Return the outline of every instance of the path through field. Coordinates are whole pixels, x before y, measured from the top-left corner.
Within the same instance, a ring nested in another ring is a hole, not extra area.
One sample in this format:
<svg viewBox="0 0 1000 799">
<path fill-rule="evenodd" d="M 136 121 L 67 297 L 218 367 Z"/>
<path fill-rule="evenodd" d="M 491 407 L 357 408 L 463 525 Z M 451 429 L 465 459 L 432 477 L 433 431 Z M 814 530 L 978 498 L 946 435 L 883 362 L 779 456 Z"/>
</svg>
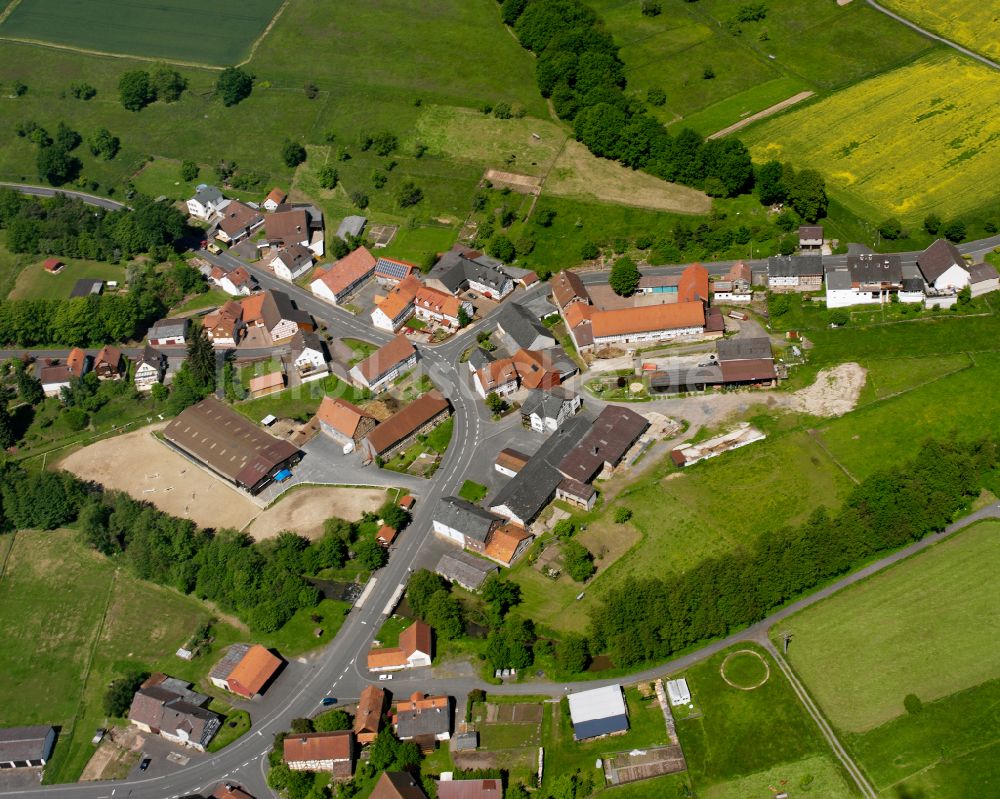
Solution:
<svg viewBox="0 0 1000 799">
<path fill-rule="evenodd" d="M 741 120 L 723 129 L 709 135 L 707 139 L 715 139 L 723 137 L 755 122 L 773 115 L 791 106 L 801 102 L 813 96 L 814 92 L 810 90 L 801 92 Z"/>
</svg>

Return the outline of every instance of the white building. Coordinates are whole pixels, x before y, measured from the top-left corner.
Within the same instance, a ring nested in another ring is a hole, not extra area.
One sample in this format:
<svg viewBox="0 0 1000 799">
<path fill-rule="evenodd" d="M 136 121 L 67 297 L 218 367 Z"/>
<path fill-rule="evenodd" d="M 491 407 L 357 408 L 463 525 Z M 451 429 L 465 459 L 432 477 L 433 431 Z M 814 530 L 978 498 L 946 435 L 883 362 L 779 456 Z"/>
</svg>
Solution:
<svg viewBox="0 0 1000 799">
<path fill-rule="evenodd" d="M 672 706 L 688 705 L 691 701 L 691 696 L 686 679 L 681 678 L 668 681 L 666 685 L 669 701 Z"/>
<path fill-rule="evenodd" d="M 579 741 L 628 732 L 629 726 L 628 713 L 623 691 L 621 685 L 611 685 L 605 687 L 569 694 L 568 699 L 575 740 Z"/>
<path fill-rule="evenodd" d="M 884 255 L 871 253 L 848 257 L 845 266 L 828 266 L 826 273 L 826 303 L 828 308 L 838 308 L 866 304 L 882 305 L 889 302 L 903 290 L 903 271 L 900 255 Z"/>
<path fill-rule="evenodd" d="M 309 248 L 301 244 L 295 244 L 279 250 L 271 261 L 271 266 L 276 276 L 290 282 L 300 277 L 310 270 L 314 264 L 313 253 Z"/>
<path fill-rule="evenodd" d="M 535 432 L 548 434 L 555 431 L 569 418 L 579 411 L 582 405 L 582 398 L 566 388 L 560 386 L 545 390 L 532 390 L 522 404 L 520 411 L 523 419 Z"/>
<path fill-rule="evenodd" d="M 203 184 L 197 188 L 196 195 L 187 201 L 187 209 L 190 216 L 203 221 L 210 221 L 215 215 L 223 210 L 229 201 L 225 199 L 220 190 L 216 187 Z"/>
</svg>

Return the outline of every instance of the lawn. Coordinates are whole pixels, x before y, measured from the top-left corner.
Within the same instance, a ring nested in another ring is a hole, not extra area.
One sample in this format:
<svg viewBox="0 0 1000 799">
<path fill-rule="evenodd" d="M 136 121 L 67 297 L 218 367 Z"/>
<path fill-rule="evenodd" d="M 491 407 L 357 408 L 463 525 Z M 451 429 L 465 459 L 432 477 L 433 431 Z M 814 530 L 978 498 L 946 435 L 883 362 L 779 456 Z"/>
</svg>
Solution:
<svg viewBox="0 0 1000 799">
<path fill-rule="evenodd" d="M 101 703 L 106 684 L 130 667 L 165 671 L 196 682 L 207 673 L 222 647 L 237 640 L 240 633 L 226 624 L 213 625 L 213 650 L 187 663 L 173 656 L 200 624 L 212 617 L 208 608 L 196 600 L 161 587 L 135 580 L 108 560 L 77 543 L 74 531 L 65 530 L 47 533 L 18 532 L 0 587 L 0 621 L 6 631 L 5 646 L 0 649 L 0 669 L 6 677 L 0 690 L 0 725 L 58 724 L 62 729 L 55 753 L 46 771 L 47 782 L 75 781 L 95 748 L 89 743 L 94 729 L 107 723 Z"/>
<path fill-rule="evenodd" d="M 187 315 L 195 311 L 214 308 L 224 304 L 233 298 L 221 289 L 211 288 L 206 291 L 195 295 L 175 308 L 171 309 L 171 315 Z"/>
<path fill-rule="evenodd" d="M 947 217 L 975 209 L 994 197 L 993 185 L 1000 179 L 1000 163 L 993 157 L 992 143 L 1000 133 L 1000 123 L 985 110 L 1000 99 L 1000 77 L 990 68 L 952 53 L 934 53 L 907 65 L 862 82 L 820 100 L 750 127 L 744 136 L 756 160 L 793 159 L 799 166 L 819 169 L 826 178 L 828 190 L 856 214 L 876 220 L 890 215 L 914 225 L 931 211 Z"/>
<path fill-rule="evenodd" d="M 253 421 L 258 422 L 268 415 L 305 421 L 315 414 L 324 396 L 342 397 L 351 402 L 361 401 L 360 394 L 352 387 L 344 383 L 333 375 L 323 380 L 319 380 L 295 387 L 264 397 L 235 404 L 233 408 Z"/>
<path fill-rule="evenodd" d="M 705 136 L 721 130 L 785 100 L 808 88 L 801 80 L 789 75 L 772 79 L 726 98 L 675 123 L 674 128 L 690 128 Z"/>
<path fill-rule="evenodd" d="M 27 264 L 31 256 L 25 255 L 16 255 L 6 249 L 6 232 L 0 229 L 0 298 L 6 298 L 14 287 L 21 271 Z"/>
<path fill-rule="evenodd" d="M 181 177 L 181 160 L 158 157 L 149 162 L 131 179 L 137 190 L 153 198 L 166 197 L 172 200 L 187 200 L 195 194 L 197 185 L 213 179 L 215 175 L 204 167 L 194 181 L 184 181 Z"/>
<path fill-rule="evenodd" d="M 709 556 L 720 556 L 754 540 L 761 531 L 802 521 L 820 505 L 837 509 L 850 486 L 848 479 L 806 432 L 796 432 L 779 435 L 679 472 L 666 460 L 618 496 L 616 503 L 580 519 L 587 524 L 587 545 L 597 556 L 603 546 L 621 556 L 608 566 L 598 560 L 599 574 L 587 587 L 583 599 L 575 600 L 584 586 L 561 577 L 557 583 L 539 573 L 524 560 L 511 571 L 523 588 L 525 614 L 556 629 L 580 629 L 587 622 L 587 612 L 609 589 L 626 578 L 685 571 Z M 630 508 L 634 513 L 629 525 L 613 524 L 613 508 L 619 505 Z M 626 536 L 625 551 L 619 541 Z"/>
<path fill-rule="evenodd" d="M 352 366 L 367 358 L 379 349 L 378 345 L 360 339 L 344 338 L 342 340 L 343 344 L 352 350 L 352 356 L 347 365 Z"/>
<path fill-rule="evenodd" d="M 219 751 L 235 741 L 251 729 L 251 718 L 245 710 L 234 710 L 224 703 L 213 699 L 208 708 L 223 716 L 223 722 L 218 732 L 209 744 L 207 748 L 210 753 Z"/>
<path fill-rule="evenodd" d="M 1000 676 L 1000 652 L 995 644 L 1000 637 L 995 576 L 1000 568 L 1000 522 L 984 522 L 787 620 L 780 628 L 794 633 L 788 658 L 834 725 L 849 732 L 865 732 L 904 713 L 903 697 L 912 692 L 927 703 Z"/>
<path fill-rule="evenodd" d="M 263 31 L 281 4 L 281 0 L 214 0 L 209 8 L 195 0 L 172 0 L 162 3 L 121 3 L 114 0 L 90 0 L 86 3 L 67 6 L 64 0 L 21 0 L 0 27 L 0 36 L 106 53 L 116 53 L 218 66 L 234 64 L 245 57 L 252 43 Z M 212 30 L 209 47 L 203 37 L 191 34 L 198 29 Z"/>
<path fill-rule="evenodd" d="M 67 299 L 77 281 L 81 279 L 92 279 L 118 281 L 120 286 L 124 287 L 126 270 L 124 265 L 78 259 L 60 258 L 66 265 L 58 274 L 47 273 L 42 266 L 43 259 L 26 265 L 19 274 L 15 284 L 9 295 L 9 299 Z M 31 256 L 21 256 L 23 260 Z"/>
<path fill-rule="evenodd" d="M 385 621 L 375 637 L 380 642 L 383 647 L 394 647 L 398 646 L 399 637 L 402 632 L 413 623 L 413 619 L 407 618 L 394 614 Z"/>
<path fill-rule="evenodd" d="M 458 493 L 460 497 L 476 505 L 487 496 L 489 490 L 488 487 L 470 480 L 465 480 Z"/>
<path fill-rule="evenodd" d="M 806 772 L 822 778 L 831 791 L 816 794 L 825 797 L 850 797 L 854 794 L 847 788 L 819 731 L 797 700 L 790 686 L 770 657 L 758 650 L 769 664 L 770 676 L 765 684 L 751 691 L 738 690 L 725 683 L 720 674 L 720 665 L 733 650 L 726 650 L 682 673 L 687 680 L 695 710 L 689 711 L 684 707 L 674 709 L 677 731 L 693 782 L 700 795 L 719 797 L 740 796 L 768 796 L 765 779 L 775 776 L 776 781 L 795 779 L 799 782 Z M 803 761 L 809 762 L 808 771 L 803 768 Z"/>
<path fill-rule="evenodd" d="M 995 37 L 997 18 L 996 7 L 989 3 L 980 3 L 968 0 L 885 0 L 885 6 L 924 28 L 995 60 L 1000 59 L 1000 46 Z"/>
<path fill-rule="evenodd" d="M 831 756 L 814 755 L 798 761 L 783 763 L 749 775 L 714 784 L 707 788 L 699 790 L 698 796 L 704 799 L 764 799 L 773 795 L 772 786 L 795 796 L 805 795 L 825 799 L 852 799 L 856 794 Z"/>
</svg>

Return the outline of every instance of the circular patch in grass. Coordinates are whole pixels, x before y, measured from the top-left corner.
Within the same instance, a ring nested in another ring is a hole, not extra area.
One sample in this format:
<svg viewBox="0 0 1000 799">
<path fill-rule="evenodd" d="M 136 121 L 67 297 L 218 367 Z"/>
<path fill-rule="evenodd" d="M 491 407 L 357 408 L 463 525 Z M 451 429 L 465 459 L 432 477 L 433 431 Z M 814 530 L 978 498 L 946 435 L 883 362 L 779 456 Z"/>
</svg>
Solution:
<svg viewBox="0 0 1000 799">
<path fill-rule="evenodd" d="M 747 691 L 756 689 L 766 683 L 770 675 L 769 667 L 765 659 L 758 653 L 752 650 L 747 649 L 734 652 L 727 656 L 720 667 L 720 675 L 727 684 L 737 689 Z"/>
</svg>

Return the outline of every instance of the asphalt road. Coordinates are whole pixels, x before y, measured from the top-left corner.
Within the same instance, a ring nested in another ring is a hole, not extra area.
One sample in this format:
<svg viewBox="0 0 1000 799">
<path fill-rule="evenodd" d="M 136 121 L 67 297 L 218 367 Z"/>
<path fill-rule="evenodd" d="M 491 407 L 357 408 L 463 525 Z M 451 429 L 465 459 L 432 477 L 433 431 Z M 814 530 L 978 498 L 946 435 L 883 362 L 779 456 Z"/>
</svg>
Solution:
<svg viewBox="0 0 1000 799">
<path fill-rule="evenodd" d="M 32 795 L 94 799 L 166 799 L 209 789 L 224 778 L 239 782 L 259 798 L 270 795 L 265 779 L 266 756 L 275 734 L 288 728 L 291 720 L 315 712 L 323 696 L 332 695 L 345 702 L 357 698 L 365 684 L 372 681 L 364 666 L 364 654 L 413 569 L 433 565 L 442 546 L 431 533 L 431 514 L 438 498 L 457 491 L 475 456 L 490 416 L 473 391 L 460 357 L 480 328 L 493 326 L 493 313 L 441 345 L 419 347 L 422 366 L 453 403 L 455 420 L 453 438 L 440 467 L 416 506 L 412 523 L 400 537 L 387 566 L 377 572 L 364 605 L 352 611 L 333 642 L 320 652 L 291 663 L 264 698 L 252 706 L 253 731 L 217 754 L 200 758 L 172 773 L 148 776 L 142 774 L 124 781 L 68 784 L 4 793 L 0 796 Z M 488 687 L 492 693 L 560 695 L 568 691 L 616 682 L 653 679 L 682 669 L 738 642 L 765 639 L 768 629 L 785 618 L 983 518 L 1000 518 L 1000 506 L 991 506 L 938 533 L 870 565 L 773 614 L 749 628 L 649 670 L 614 680 L 561 683 L 541 681 Z M 360 337 L 380 344 L 390 337 L 345 311 L 318 300 L 310 294 L 226 253 L 209 259 L 233 267 L 244 264 L 264 288 L 282 289 L 337 336 Z M 400 696 L 413 690 L 442 691 L 461 698 L 474 687 L 487 687 L 475 679 L 448 679 L 435 683 L 431 673 L 420 671 L 396 677 L 387 687 Z M 966 251 L 988 249 L 1000 242 L 1000 237 L 966 245 Z M 528 300 L 548 290 L 544 283 L 518 295 Z M 715 275 L 729 269 L 729 262 L 709 265 Z M 604 275 L 593 273 L 585 276 L 586 283 L 598 282 Z M 650 273 L 668 273 L 680 267 L 658 267 Z M 767 261 L 755 261 L 753 265 L 761 268 Z"/>
<path fill-rule="evenodd" d="M 12 188 L 21 193 L 26 195 L 42 197 L 50 197 L 61 194 L 78 199 L 89 205 L 102 208 L 111 211 L 126 209 L 128 206 L 106 198 L 68 189 L 37 186 L 26 184 L 0 182 L 0 187 Z"/>
</svg>

